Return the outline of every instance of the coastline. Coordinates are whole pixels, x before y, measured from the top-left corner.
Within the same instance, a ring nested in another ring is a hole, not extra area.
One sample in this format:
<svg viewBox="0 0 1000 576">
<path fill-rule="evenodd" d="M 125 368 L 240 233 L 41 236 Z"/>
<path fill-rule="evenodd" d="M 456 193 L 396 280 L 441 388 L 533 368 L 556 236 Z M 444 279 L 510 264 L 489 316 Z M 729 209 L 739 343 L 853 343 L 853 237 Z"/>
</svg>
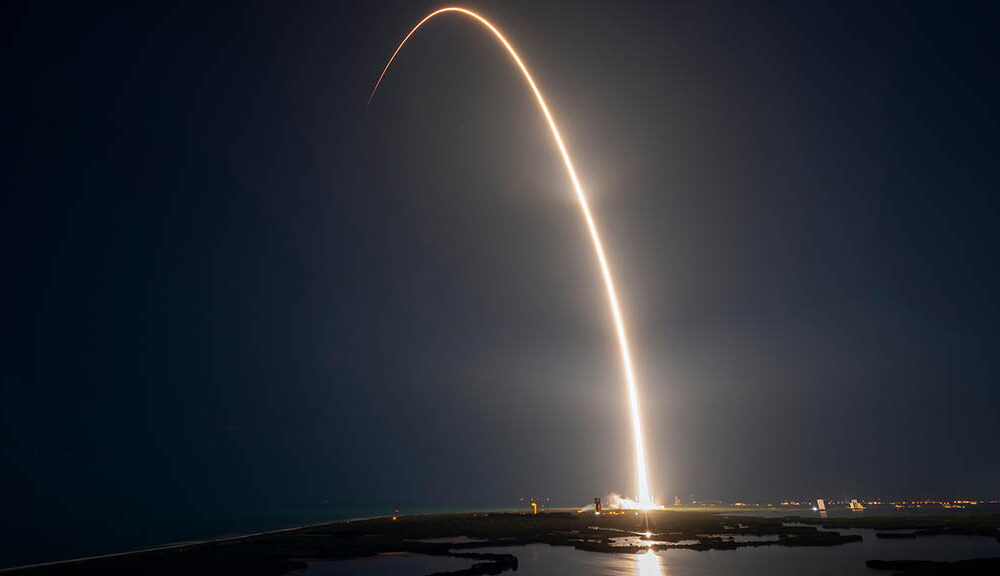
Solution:
<svg viewBox="0 0 1000 576">
<path fill-rule="evenodd" d="M 392 514 L 374 514 L 314 522 L 274 529 L 243 533 L 222 535 L 214 537 L 174 541 L 152 546 L 147 546 L 134 549 L 24 564 L 4 567 L 0 567 L 0 574 L 15 573 L 19 571 L 69 565 L 98 560 L 109 559 L 174 550 L 180 550 L 191 547 L 235 542 L 260 537 L 265 537 L 340 524 L 355 522 L 385 520 L 391 518 Z M 482 508 L 462 509 L 451 511 L 419 512 L 404 515 L 408 518 L 446 514 L 484 513 L 502 513 L 512 511 L 508 508 L 495 507 L 491 508 Z"/>
<path fill-rule="evenodd" d="M 1000 543 L 1000 514 L 984 513 L 911 516 L 852 516 L 837 518 L 820 518 L 794 511 L 780 517 L 728 513 L 711 509 L 696 510 L 615 511 L 602 514 L 565 510 L 538 513 L 505 510 L 357 517 L 197 541 L 188 541 L 138 550 L 18 566 L 0 570 L 3 574 L 30 574 L 34 576 L 73 574 L 173 574 L 217 576 L 228 574 L 278 576 L 304 571 L 312 561 L 357 559 L 395 553 L 404 553 L 465 558 L 477 561 L 467 574 L 497 574 L 517 567 L 517 556 L 503 552 L 535 543 L 604 554 L 629 555 L 675 550 L 720 551 L 767 547 L 828 548 L 862 541 L 855 528 L 885 531 L 907 530 L 919 539 L 943 535 L 988 536 Z"/>
</svg>

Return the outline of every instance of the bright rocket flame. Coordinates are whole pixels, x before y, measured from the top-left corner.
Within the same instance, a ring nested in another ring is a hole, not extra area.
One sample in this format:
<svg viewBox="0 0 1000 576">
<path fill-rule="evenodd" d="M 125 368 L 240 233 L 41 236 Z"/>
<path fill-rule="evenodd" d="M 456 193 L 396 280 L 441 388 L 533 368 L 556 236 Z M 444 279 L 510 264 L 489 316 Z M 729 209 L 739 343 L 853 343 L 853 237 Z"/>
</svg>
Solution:
<svg viewBox="0 0 1000 576">
<path fill-rule="evenodd" d="M 637 480 L 638 508 L 651 509 L 657 507 L 650 494 L 639 407 L 637 387 L 623 321 L 611 274 L 593 217 L 568 152 L 552 115 L 540 91 L 523 61 L 513 47 L 494 25 L 475 12 L 459 7 L 445 7 L 432 12 L 415 25 L 394 51 L 382 72 L 368 100 L 368 106 L 396 56 L 414 33 L 432 18 L 445 13 L 457 13 L 473 18 L 488 29 L 505 48 L 520 70 L 531 89 L 548 124 L 571 181 L 589 231 L 602 274 L 617 333 L 627 383 L 635 449 Z"/>
<path fill-rule="evenodd" d="M 656 504 L 654 501 L 652 505 L 645 504 L 638 500 L 634 500 L 620 495 L 616 493 L 612 493 L 607 496 L 606 502 L 603 508 L 610 510 L 646 510 L 663 509 L 663 507 Z M 594 509 L 593 503 L 587 508 Z"/>
</svg>

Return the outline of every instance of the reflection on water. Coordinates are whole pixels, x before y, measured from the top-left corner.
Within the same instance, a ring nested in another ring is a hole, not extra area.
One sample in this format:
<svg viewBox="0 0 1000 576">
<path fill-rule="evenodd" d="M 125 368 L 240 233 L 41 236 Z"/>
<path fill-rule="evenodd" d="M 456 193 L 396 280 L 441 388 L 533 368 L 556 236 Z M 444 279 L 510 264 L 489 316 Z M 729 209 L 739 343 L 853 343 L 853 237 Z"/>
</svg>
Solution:
<svg viewBox="0 0 1000 576">
<path fill-rule="evenodd" d="M 668 541 L 652 540 L 637 536 L 626 536 L 624 537 L 618 537 L 610 538 L 610 545 L 616 547 L 647 547 L 652 545 L 673 546 L 688 546 L 698 544 L 701 540 L 693 539 L 688 539 L 673 541 Z"/>
<path fill-rule="evenodd" d="M 572 574 L 576 576 L 699 576 L 713 575 L 770 576 L 777 574 L 794 574 L 803 576 L 879 576 L 865 565 L 867 559 L 899 560 L 904 559 L 950 561 L 981 557 L 1000 556 L 1000 543 L 994 537 L 976 536 L 931 536 L 908 540 L 889 540 L 876 538 L 874 530 L 856 529 L 838 532 L 862 535 L 863 541 L 828 547 L 790 547 L 773 545 L 725 550 L 700 551 L 687 549 L 667 549 L 656 552 L 644 550 L 641 554 L 588 552 L 565 546 L 551 546 L 544 544 L 476 548 L 471 551 L 515 555 L 519 560 L 518 572 L 505 572 L 504 576 L 550 576 L 554 574 Z M 432 557 L 415 555 L 383 555 L 370 559 L 311 562 L 306 576 L 419 576 L 437 572 L 467 569 L 474 561 L 449 557 Z"/>
<path fill-rule="evenodd" d="M 644 553 L 636 555 L 636 576 L 663 576 L 663 572 L 660 557 L 651 550 Z"/>
</svg>

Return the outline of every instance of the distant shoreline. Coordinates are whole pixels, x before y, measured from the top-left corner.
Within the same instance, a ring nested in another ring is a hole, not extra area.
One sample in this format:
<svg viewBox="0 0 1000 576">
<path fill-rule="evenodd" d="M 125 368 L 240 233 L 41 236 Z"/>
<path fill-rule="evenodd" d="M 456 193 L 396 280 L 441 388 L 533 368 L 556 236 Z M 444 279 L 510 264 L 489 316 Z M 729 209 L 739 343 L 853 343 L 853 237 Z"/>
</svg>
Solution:
<svg viewBox="0 0 1000 576">
<path fill-rule="evenodd" d="M 213 543 L 220 543 L 229 542 L 325 526 L 342 523 L 390 518 L 392 515 L 377 515 L 320 522 L 272 530 L 229 536 L 169 543 L 161 545 L 126 551 L 80 557 L 1 568 L 0 573 L 5 573 L 23 570 L 63 565 L 96 560 L 128 556 L 152 552 L 180 549 L 190 546 L 198 546 Z"/>
<path fill-rule="evenodd" d="M 377 514 L 379 515 L 361 516 L 305 524 L 271 530 L 173 542 L 130 550 L 33 563 L 0 568 L 0 574 L 24 570 L 57 566 L 103 559 L 115 558 L 154 552 L 159 552 L 209 544 L 230 542 L 339 524 L 353 522 L 388 519 L 392 518 L 392 514 Z M 485 508 L 481 509 L 432 512 L 421 512 L 410 514 L 400 515 L 408 518 L 446 514 L 485 513 L 510 512 L 512 509 L 498 508 Z"/>
<path fill-rule="evenodd" d="M 0 574 L 27 572 L 60 573 L 76 564 L 95 563 L 94 568 L 105 566 L 113 571 L 124 566 L 140 566 L 151 561 L 193 563 L 210 562 L 222 550 L 239 550 L 240 554 L 277 560 L 279 555 L 270 547 L 275 541 L 296 543 L 301 540 L 295 533 L 311 530 L 314 537 L 361 532 L 391 535 L 394 543 L 386 549 L 439 554 L 448 552 L 427 542 L 416 545 L 398 530 L 404 529 L 430 537 L 470 534 L 481 530 L 484 520 L 499 527 L 493 517 L 511 519 L 515 525 L 505 525 L 500 531 L 522 543 L 540 542 L 553 543 L 604 552 L 627 552 L 624 548 L 605 542 L 577 542 L 550 535 L 539 538 L 532 526 L 552 528 L 552 522 L 578 528 L 577 522 L 589 517 L 587 528 L 595 521 L 602 525 L 625 527 L 637 513 L 616 514 L 614 510 L 594 518 L 593 512 L 578 514 L 576 509 L 550 509 L 536 516 L 522 509 L 486 508 L 475 510 L 425 512 L 392 516 L 384 514 L 337 519 L 235 535 L 174 542 L 137 549 L 0 568 Z M 1000 539 L 1000 514 L 948 511 L 944 513 L 916 515 L 885 510 L 820 517 L 819 513 L 808 509 L 768 508 L 757 509 L 704 507 L 698 508 L 668 509 L 649 513 L 665 520 L 689 518 L 707 515 L 756 519 L 766 534 L 786 533 L 797 538 L 782 543 L 794 545 L 834 545 L 848 541 L 833 534 L 815 533 L 816 528 L 837 529 L 860 527 L 882 530 L 914 529 L 919 535 L 948 534 L 986 535 Z M 730 549 L 738 545 L 731 542 L 708 540 L 688 547 L 695 549 Z M 801 528 L 778 528 L 782 516 L 797 519 Z M 970 516 L 989 520 L 990 528 L 965 524 Z M 498 538 L 497 532 L 484 532 L 489 538 Z M 353 523 L 365 523 L 365 527 L 350 528 Z M 508 538 L 494 544 L 509 545 Z M 338 552 L 334 552 L 334 558 L 345 558 Z M 370 552 L 381 553 L 382 549 L 373 548 Z M 692 538 L 699 533 L 691 531 Z M 368 542 L 360 547 L 367 549 Z"/>
</svg>

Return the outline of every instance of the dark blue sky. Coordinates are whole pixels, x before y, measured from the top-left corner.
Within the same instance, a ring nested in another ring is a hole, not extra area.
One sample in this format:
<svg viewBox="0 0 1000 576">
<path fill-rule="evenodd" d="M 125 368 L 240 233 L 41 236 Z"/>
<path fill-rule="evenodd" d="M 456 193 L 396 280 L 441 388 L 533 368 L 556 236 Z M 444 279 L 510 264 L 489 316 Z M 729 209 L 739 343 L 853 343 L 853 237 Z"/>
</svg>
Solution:
<svg viewBox="0 0 1000 576">
<path fill-rule="evenodd" d="M 133 527 L 166 523 L 164 510 L 259 509 L 331 501 L 341 510 L 506 504 L 526 495 L 547 495 L 567 507 L 634 486 L 624 386 L 600 277 L 563 168 L 530 95 L 498 46 L 470 22 L 448 16 L 427 26 L 403 52 L 366 114 L 367 93 L 396 43 L 432 3 L 315 2 L 16 7 L 4 19 L 3 257 L 2 344 L 0 351 L 0 495 L 4 521 L 28 542 L 96 516 L 129 515 Z M 746 498 L 866 496 L 1000 496 L 995 440 L 1000 431 L 998 128 L 997 8 L 910 3 L 592 3 L 477 2 L 523 52 L 558 119 L 603 232 L 631 334 L 645 413 L 653 491 L 664 501 L 676 494 Z"/>
</svg>

